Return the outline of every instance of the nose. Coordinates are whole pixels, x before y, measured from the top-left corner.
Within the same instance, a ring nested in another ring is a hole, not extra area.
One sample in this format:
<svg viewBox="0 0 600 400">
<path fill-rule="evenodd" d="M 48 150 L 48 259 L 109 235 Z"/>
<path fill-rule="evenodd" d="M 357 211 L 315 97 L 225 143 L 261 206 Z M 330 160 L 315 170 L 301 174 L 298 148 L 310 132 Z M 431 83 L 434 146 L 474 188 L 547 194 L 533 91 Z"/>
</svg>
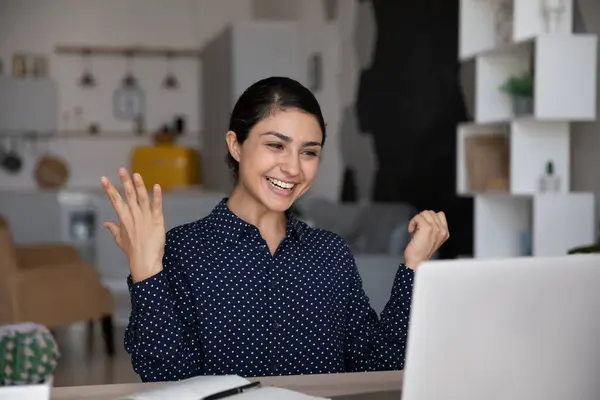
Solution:
<svg viewBox="0 0 600 400">
<path fill-rule="evenodd" d="M 297 176 L 300 172 L 300 161 L 298 156 L 293 154 L 289 154 L 284 157 L 281 163 L 280 167 L 283 173 L 289 176 Z"/>
</svg>

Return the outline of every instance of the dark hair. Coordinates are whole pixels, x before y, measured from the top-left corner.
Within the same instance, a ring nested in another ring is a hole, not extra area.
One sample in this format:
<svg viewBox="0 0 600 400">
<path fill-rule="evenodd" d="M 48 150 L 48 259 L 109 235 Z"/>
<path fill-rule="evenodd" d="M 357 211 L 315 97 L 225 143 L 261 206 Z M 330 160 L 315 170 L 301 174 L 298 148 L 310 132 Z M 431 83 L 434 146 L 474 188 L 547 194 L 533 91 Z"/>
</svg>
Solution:
<svg viewBox="0 0 600 400">
<path fill-rule="evenodd" d="M 323 135 L 322 146 L 325 142 L 326 132 L 325 124 L 319 103 L 311 91 L 295 80 L 284 77 L 269 77 L 255 83 L 246 89 L 236 102 L 231 115 L 229 125 L 229 131 L 236 133 L 237 141 L 241 144 L 246 140 L 251 129 L 258 123 L 267 117 L 279 111 L 290 109 L 296 109 L 314 116 L 319 124 Z M 239 172 L 239 163 L 227 152 L 227 162 L 237 179 Z"/>
</svg>

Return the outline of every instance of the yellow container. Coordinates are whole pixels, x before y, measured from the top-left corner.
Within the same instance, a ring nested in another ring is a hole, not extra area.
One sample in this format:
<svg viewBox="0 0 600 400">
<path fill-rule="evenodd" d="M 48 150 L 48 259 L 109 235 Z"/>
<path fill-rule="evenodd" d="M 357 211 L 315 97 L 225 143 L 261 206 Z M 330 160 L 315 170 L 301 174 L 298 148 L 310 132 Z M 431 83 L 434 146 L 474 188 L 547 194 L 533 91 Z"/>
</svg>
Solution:
<svg viewBox="0 0 600 400">
<path fill-rule="evenodd" d="M 132 171 L 138 173 L 142 176 L 148 190 L 151 190 L 154 184 L 158 183 L 164 191 L 182 188 L 200 184 L 199 176 L 200 160 L 198 152 L 191 148 L 169 144 L 158 144 L 154 146 L 144 146 L 135 148 L 132 152 Z"/>
</svg>

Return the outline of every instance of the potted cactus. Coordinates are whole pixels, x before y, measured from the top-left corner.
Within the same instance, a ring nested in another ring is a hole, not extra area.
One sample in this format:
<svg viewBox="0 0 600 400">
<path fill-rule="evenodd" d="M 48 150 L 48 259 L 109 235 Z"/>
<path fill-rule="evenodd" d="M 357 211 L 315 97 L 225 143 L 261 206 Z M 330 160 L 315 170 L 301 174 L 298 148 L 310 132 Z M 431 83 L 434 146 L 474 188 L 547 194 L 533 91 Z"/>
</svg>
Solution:
<svg viewBox="0 0 600 400">
<path fill-rule="evenodd" d="M 55 369 L 60 355 L 56 341 L 48 329 L 41 325 L 30 323 L 0 326 L 0 398 L 12 395 L 16 398 L 24 397 L 38 393 L 36 398 L 49 398 Z"/>
<path fill-rule="evenodd" d="M 527 72 L 521 75 L 510 77 L 499 89 L 511 96 L 513 111 L 515 116 L 529 115 L 533 114 L 534 84 L 534 79 L 533 74 Z"/>
</svg>

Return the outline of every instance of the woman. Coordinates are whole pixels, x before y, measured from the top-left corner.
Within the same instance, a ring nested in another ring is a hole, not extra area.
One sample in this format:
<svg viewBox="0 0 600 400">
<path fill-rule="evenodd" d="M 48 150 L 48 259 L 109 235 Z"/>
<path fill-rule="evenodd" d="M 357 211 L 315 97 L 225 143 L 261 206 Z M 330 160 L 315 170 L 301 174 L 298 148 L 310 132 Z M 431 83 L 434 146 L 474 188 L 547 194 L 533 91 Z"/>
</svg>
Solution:
<svg viewBox="0 0 600 400">
<path fill-rule="evenodd" d="M 141 176 L 134 174 L 132 179 L 124 168 L 119 171 L 125 194 L 125 200 L 105 176 L 100 180 L 119 218 L 119 223 L 104 223 L 129 259 L 132 310 L 125 337 L 125 345 L 132 358 L 133 367 L 144 381 L 177 380 L 202 374 L 231 374 L 254 376 L 402 369 L 404 361 L 414 268 L 433 254 L 449 236 L 444 213 L 423 211 L 411 221 L 409 229 L 414 235 L 405 252 L 405 265 L 399 267 L 389 301 L 379 320 L 363 290 L 357 267 L 346 243 L 334 233 L 309 227 L 288 212 L 293 203 L 309 189 L 315 179 L 325 138 L 325 125 L 318 102 L 310 91 L 297 82 L 287 78 L 273 77 L 256 82 L 243 93 L 234 107 L 225 139 L 228 149 L 228 160 L 237 182 L 229 198 L 223 199 L 208 216 L 165 232 L 159 186 L 155 184 L 151 203 Z"/>
</svg>

